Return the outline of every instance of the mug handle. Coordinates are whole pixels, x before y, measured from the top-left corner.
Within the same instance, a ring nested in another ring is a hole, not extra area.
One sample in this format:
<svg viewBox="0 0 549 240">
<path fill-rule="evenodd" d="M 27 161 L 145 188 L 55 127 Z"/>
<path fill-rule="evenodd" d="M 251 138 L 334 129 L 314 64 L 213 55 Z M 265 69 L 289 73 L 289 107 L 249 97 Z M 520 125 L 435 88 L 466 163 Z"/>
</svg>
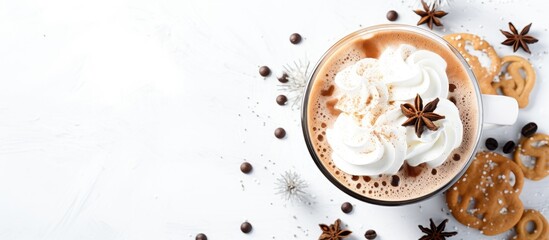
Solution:
<svg viewBox="0 0 549 240">
<path fill-rule="evenodd" d="M 519 108 L 516 99 L 510 97 L 499 95 L 490 95 L 482 94 L 483 114 L 484 121 L 483 122 L 484 125 L 492 126 L 499 125 L 513 125 L 516 121 L 518 116 Z"/>
</svg>

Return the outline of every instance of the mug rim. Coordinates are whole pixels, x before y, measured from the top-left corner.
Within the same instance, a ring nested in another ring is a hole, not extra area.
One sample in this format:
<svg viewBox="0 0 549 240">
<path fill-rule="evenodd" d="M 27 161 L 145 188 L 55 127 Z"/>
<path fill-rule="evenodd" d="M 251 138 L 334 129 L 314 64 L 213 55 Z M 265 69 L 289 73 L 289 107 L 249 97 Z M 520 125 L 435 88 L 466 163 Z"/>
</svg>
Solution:
<svg viewBox="0 0 549 240">
<path fill-rule="evenodd" d="M 400 206 L 420 202 L 446 190 L 461 178 L 472 162 L 477 152 L 483 128 L 483 107 L 481 93 L 477 80 L 468 63 L 456 48 L 455 48 L 443 38 L 435 33 L 415 26 L 402 24 L 380 24 L 362 28 L 348 34 L 341 38 L 329 48 L 320 58 L 313 69 L 307 83 L 301 107 L 301 124 L 306 144 L 310 154 L 313 160 L 319 169 L 330 182 L 342 191 L 354 198 L 372 204 L 386 206 Z M 427 194 L 413 198 L 393 201 L 383 200 L 367 197 L 356 192 L 347 187 L 336 179 L 327 169 L 322 163 L 313 146 L 309 130 L 308 119 L 308 106 L 311 90 L 320 67 L 327 59 L 330 55 L 342 45 L 355 38 L 365 34 L 388 30 L 398 30 L 412 32 L 423 36 L 429 38 L 450 49 L 463 65 L 468 76 L 472 83 L 477 101 L 478 116 L 476 125 L 478 130 L 473 139 L 475 143 L 466 162 L 458 172 L 451 180 L 435 190 Z"/>
</svg>

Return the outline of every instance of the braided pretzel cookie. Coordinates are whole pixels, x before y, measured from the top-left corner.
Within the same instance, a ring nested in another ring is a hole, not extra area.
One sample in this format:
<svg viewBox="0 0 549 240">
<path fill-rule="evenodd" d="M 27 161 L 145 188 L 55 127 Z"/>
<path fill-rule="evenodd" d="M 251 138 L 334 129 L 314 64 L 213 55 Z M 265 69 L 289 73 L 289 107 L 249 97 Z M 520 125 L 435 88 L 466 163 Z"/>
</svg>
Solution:
<svg viewBox="0 0 549 240">
<path fill-rule="evenodd" d="M 466 172 L 446 193 L 446 200 L 449 208 L 453 216 L 461 223 L 469 227 L 481 230 L 481 233 L 488 235 L 497 235 L 510 229 L 519 221 L 523 211 L 523 205 L 519 197 L 524 181 L 522 172 L 518 166 L 508 158 L 493 152 L 479 152 Z M 515 177 L 514 183 L 512 186 L 510 175 L 512 172 Z"/>
<path fill-rule="evenodd" d="M 524 240 L 549 240 L 549 225 L 547 221 L 543 215 L 539 212 L 535 210 L 525 210 L 520 220 L 515 227 L 517 235 L 511 239 Z M 534 222 L 535 228 L 533 232 L 527 231 L 527 222 Z"/>
<path fill-rule="evenodd" d="M 537 133 L 532 136 L 527 138 L 523 138 L 517 148 L 514 154 L 514 160 L 517 164 L 522 170 L 526 178 L 533 180 L 540 180 L 548 175 L 549 175 L 549 136 L 541 133 Z M 522 155 L 531 157 L 535 163 L 533 167 L 525 166 L 522 159 Z"/>
<path fill-rule="evenodd" d="M 443 38 L 456 48 L 465 59 L 471 68 L 479 84 L 482 93 L 495 95 L 497 92 L 491 84 L 493 80 L 500 72 L 501 60 L 491 45 L 480 37 L 469 33 L 457 33 L 444 36 Z M 474 50 L 484 53 L 489 57 L 491 63 L 489 67 L 483 67 L 477 57 L 468 52 L 466 48 L 467 44 L 472 44 Z"/>
<path fill-rule="evenodd" d="M 502 72 L 499 77 L 499 82 L 493 82 L 492 85 L 495 89 L 500 89 L 504 95 L 515 98 L 518 103 L 520 108 L 523 108 L 527 106 L 529 102 L 529 96 L 534 86 L 536 78 L 536 74 L 531 64 L 524 58 L 517 56 L 506 56 L 501 59 L 501 68 Z"/>
</svg>

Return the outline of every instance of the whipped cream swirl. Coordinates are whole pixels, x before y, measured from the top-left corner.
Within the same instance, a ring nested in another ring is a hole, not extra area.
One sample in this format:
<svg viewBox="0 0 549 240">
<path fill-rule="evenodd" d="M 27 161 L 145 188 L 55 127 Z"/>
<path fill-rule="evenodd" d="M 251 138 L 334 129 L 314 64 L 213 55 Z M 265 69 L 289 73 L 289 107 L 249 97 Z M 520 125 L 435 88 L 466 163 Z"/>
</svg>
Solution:
<svg viewBox="0 0 549 240">
<path fill-rule="evenodd" d="M 433 122 L 439 129 L 436 131 L 424 131 L 420 138 L 418 138 L 413 127 L 406 127 L 406 139 L 408 147 L 407 149 L 406 160 L 409 165 L 416 166 L 422 163 L 426 163 L 431 167 L 436 167 L 441 165 L 455 148 L 459 147 L 462 141 L 463 133 L 463 127 L 457 107 L 450 101 L 445 98 L 439 100 L 435 113 L 445 116 L 445 119 L 440 120 Z M 434 99 L 424 99 L 424 102 L 429 102 Z M 401 120 L 405 120 L 404 116 Z"/>
<path fill-rule="evenodd" d="M 400 45 L 396 48 L 387 48 L 381 55 L 379 59 L 379 65 L 383 74 L 385 83 L 392 86 L 392 90 L 393 100 L 402 101 L 412 101 L 418 93 L 423 99 L 436 97 L 445 98 L 448 96 L 448 78 L 446 72 L 447 64 L 444 59 L 437 54 L 433 52 L 425 50 L 416 50 L 413 46 L 407 45 Z"/>
<path fill-rule="evenodd" d="M 457 107 L 448 100 L 448 78 L 446 74 L 446 63 L 442 57 L 430 51 L 416 49 L 409 45 L 400 45 L 396 48 L 387 48 L 381 55 L 379 59 L 365 58 L 339 72 L 335 77 L 337 103 L 334 107 L 341 111 L 335 122 L 326 132 L 327 140 L 331 147 L 334 164 L 343 171 L 355 175 L 396 174 L 406 158 L 409 165 L 414 166 L 425 163 L 432 167 L 436 167 L 442 164 L 453 150 L 462 143 L 463 128 Z M 400 111 L 400 104 L 412 101 L 418 92 L 426 102 L 438 97 L 440 101 L 435 112 L 447 118 L 433 122 L 440 128 L 436 131 L 425 131 L 421 138 L 417 138 L 413 127 L 404 127 L 400 125 L 407 119 Z"/>
</svg>

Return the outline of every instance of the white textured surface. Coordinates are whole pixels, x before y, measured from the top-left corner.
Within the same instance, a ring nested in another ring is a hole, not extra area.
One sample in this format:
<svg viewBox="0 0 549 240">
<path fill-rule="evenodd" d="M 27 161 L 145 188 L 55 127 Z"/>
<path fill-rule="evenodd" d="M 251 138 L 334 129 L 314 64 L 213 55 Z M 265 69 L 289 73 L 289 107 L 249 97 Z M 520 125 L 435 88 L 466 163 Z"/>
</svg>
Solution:
<svg viewBox="0 0 549 240">
<path fill-rule="evenodd" d="M 419 5 L 414 1 L 289 1 L 248 1 L 106 0 L 84 1 L 62 0 L 40 1 L 24 0 L 0 1 L 0 239 L 193 239 L 196 233 L 205 232 L 210 239 L 316 239 L 320 232 L 317 223 L 329 223 L 339 217 L 355 233 L 351 239 L 362 239 L 366 229 L 376 229 L 381 239 L 413 239 L 421 236 L 416 224 L 427 224 L 430 217 L 438 221 L 449 217 L 449 229 L 457 227 L 459 234 L 455 239 L 485 239 L 477 231 L 464 228 L 443 210 L 443 199 L 440 195 L 422 203 L 403 207 L 380 207 L 359 202 L 339 191 L 324 178 L 311 159 L 305 147 L 299 123 L 299 112 L 275 104 L 278 83 L 274 77 L 263 79 L 257 75 L 259 65 L 269 65 L 277 72 L 285 64 L 301 59 L 315 62 L 335 40 L 360 27 L 386 22 L 386 10 L 395 9 L 401 14 L 398 23 L 414 24 L 419 18 L 410 9 Z M 511 54 L 511 48 L 497 44 L 504 39 L 498 30 L 512 21 L 520 28 L 534 21 L 531 33 L 541 41 L 531 46 L 533 55 L 517 54 L 531 58 L 539 76 L 529 107 L 520 111 L 518 124 L 486 134 L 503 140 L 516 138 L 519 127 L 529 121 L 539 122 L 541 132 L 549 133 L 547 108 L 549 85 L 547 81 L 547 14 L 545 1 L 487 1 L 452 1 L 449 15 L 443 18 L 447 32 L 467 31 L 481 34 L 495 46 L 500 55 Z M 273 192 L 275 177 L 289 169 L 294 169 L 310 184 L 309 190 L 316 198 L 311 206 L 285 204 Z M 539 209 L 549 217 L 549 178 L 538 182 L 526 181 L 522 197 L 526 207 Z M 254 164 L 254 173 L 245 176 L 238 169 L 244 159 Z M 248 219 L 254 226 L 253 232 L 246 236 L 239 231 L 239 224 Z M 300 32 L 305 38 L 302 44 L 293 46 L 287 38 L 293 32 Z M 273 138 L 273 130 L 280 126 L 287 128 L 287 139 L 281 141 Z M 348 216 L 338 209 L 344 200 L 355 204 L 355 211 Z M 503 234 L 493 239 L 507 238 Z"/>
</svg>

